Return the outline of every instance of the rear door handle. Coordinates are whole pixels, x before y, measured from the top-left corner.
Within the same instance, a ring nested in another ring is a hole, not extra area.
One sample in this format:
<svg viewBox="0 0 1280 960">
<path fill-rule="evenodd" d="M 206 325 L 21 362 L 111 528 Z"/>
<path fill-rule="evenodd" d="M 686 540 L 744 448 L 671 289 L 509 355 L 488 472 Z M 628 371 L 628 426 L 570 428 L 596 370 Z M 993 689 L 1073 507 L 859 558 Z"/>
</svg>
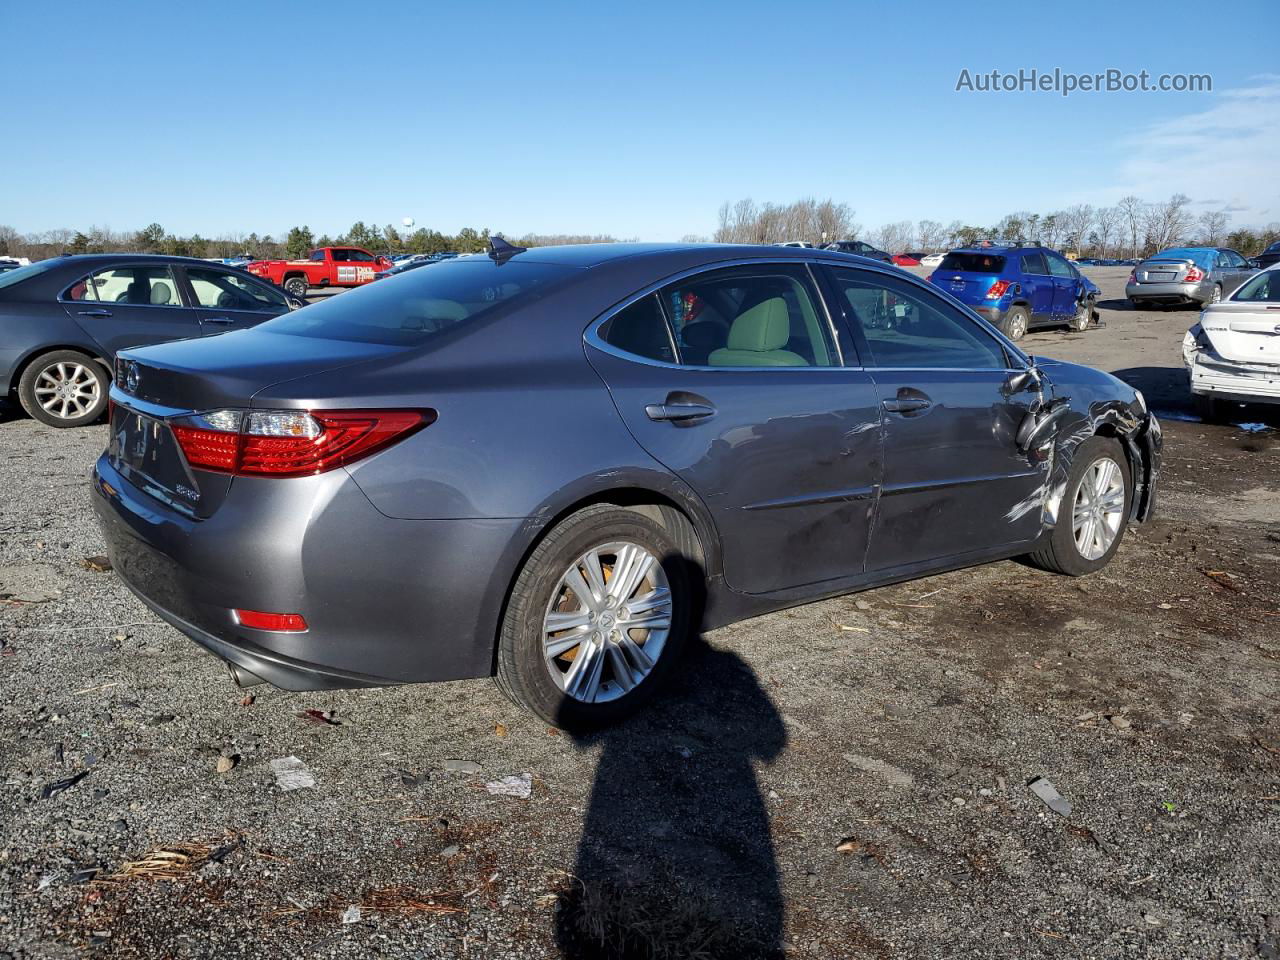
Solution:
<svg viewBox="0 0 1280 960">
<path fill-rule="evenodd" d="M 204 323 L 228 325 L 233 323 L 233 319 L 220 317 L 218 318 L 204 318 L 200 321 Z"/>
<path fill-rule="evenodd" d="M 646 416 L 653 421 L 682 422 L 692 422 L 712 417 L 717 412 L 715 408 L 709 404 L 690 402 L 673 402 L 667 403 L 646 405 L 645 410 Z"/>
<path fill-rule="evenodd" d="M 97 308 L 93 309 L 78 311 L 78 315 L 92 317 L 108 317 L 112 316 L 111 311 L 103 308 Z"/>
</svg>

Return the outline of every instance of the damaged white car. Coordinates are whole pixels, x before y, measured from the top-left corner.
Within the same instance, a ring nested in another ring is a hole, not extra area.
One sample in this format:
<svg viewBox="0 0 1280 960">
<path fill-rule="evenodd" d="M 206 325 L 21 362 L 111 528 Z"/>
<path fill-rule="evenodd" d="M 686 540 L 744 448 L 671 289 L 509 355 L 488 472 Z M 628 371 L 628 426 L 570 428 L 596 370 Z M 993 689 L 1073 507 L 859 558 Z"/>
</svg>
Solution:
<svg viewBox="0 0 1280 960">
<path fill-rule="evenodd" d="M 1227 299 L 1207 306 L 1184 337 L 1183 356 L 1190 375 L 1190 387 L 1202 419 L 1212 422 L 1227 419 L 1234 405 L 1242 403 L 1280 404 L 1280 264 L 1276 264 L 1247 280 Z"/>
</svg>

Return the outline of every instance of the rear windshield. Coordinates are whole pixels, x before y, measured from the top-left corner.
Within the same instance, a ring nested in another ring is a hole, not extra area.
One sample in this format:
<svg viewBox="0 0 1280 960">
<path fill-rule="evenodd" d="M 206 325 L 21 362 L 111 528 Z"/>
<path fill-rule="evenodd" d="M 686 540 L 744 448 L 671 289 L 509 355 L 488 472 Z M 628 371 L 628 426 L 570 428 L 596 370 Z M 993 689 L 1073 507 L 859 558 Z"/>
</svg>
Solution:
<svg viewBox="0 0 1280 960">
<path fill-rule="evenodd" d="M 999 273 L 1003 271 L 1005 264 L 1005 257 L 991 254 L 963 252 L 951 252 L 944 257 L 940 265 L 940 269 L 979 273 Z"/>
<path fill-rule="evenodd" d="M 1273 270 L 1268 270 L 1250 277 L 1236 292 L 1231 299 L 1236 301 L 1280 303 L 1280 272 Z"/>
<path fill-rule="evenodd" d="M 1172 248 L 1156 254 L 1148 259 L 1153 260 L 1191 260 L 1200 265 L 1204 265 L 1214 259 L 1213 251 L 1191 248 Z"/>
<path fill-rule="evenodd" d="M 562 280 L 581 271 L 574 267 L 514 261 L 496 263 L 485 256 L 455 260 L 380 280 L 265 323 L 260 328 L 271 332 L 388 345 L 414 345 L 441 331 L 481 316 L 501 304 L 535 299 Z"/>
<path fill-rule="evenodd" d="M 58 265 L 58 261 L 55 257 L 45 260 L 36 262 L 26 266 L 0 273 L 0 289 L 12 286 L 25 280 L 45 272 Z"/>
</svg>

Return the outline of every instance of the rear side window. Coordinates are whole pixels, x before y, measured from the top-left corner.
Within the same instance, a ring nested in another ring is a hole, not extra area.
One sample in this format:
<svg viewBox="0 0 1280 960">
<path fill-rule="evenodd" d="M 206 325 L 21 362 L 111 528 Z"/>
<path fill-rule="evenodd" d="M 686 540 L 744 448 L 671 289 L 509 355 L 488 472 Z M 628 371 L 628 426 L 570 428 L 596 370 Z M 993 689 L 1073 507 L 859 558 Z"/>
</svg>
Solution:
<svg viewBox="0 0 1280 960">
<path fill-rule="evenodd" d="M 929 293 L 897 279 L 867 272 L 833 268 L 832 274 L 852 325 L 859 329 L 870 351 L 868 366 L 889 368 L 930 369 L 1004 369 L 1008 361 L 1000 344 L 969 318 Z"/>
<path fill-rule="evenodd" d="M 944 257 L 939 269 L 967 272 L 997 274 L 1004 270 L 1006 260 L 1004 256 L 983 253 L 963 252 L 951 252 Z"/>
<path fill-rule="evenodd" d="M 1247 280 L 1231 298 L 1234 301 L 1280 303 L 1280 272 L 1272 269 L 1258 274 Z"/>
<path fill-rule="evenodd" d="M 671 284 L 660 292 L 663 307 L 670 317 L 682 365 L 734 368 L 839 366 L 828 325 L 806 267 L 789 264 L 761 264 L 708 271 Z"/>
<path fill-rule="evenodd" d="M 576 267 L 515 261 L 497 263 L 484 257 L 434 264 L 430 269 L 412 271 L 362 287 L 263 324 L 261 328 L 273 332 L 321 338 L 393 345 L 414 345 L 443 330 L 484 315 L 500 305 L 536 299 L 562 281 L 580 272 Z"/>
<path fill-rule="evenodd" d="M 168 266 L 134 266 L 104 270 L 74 284 L 63 294 L 64 300 L 87 301 L 139 306 L 183 307 L 173 275 Z"/>
<path fill-rule="evenodd" d="M 641 357 L 665 363 L 676 363 L 668 326 L 658 296 L 650 294 L 615 314 L 600 331 L 601 338 L 607 343 L 621 351 Z"/>
<path fill-rule="evenodd" d="M 1047 275 L 1048 271 L 1043 256 L 1038 252 L 1023 254 L 1020 257 L 1020 266 L 1022 274 L 1031 275 Z"/>
<path fill-rule="evenodd" d="M 261 284 L 244 277 L 214 269 L 188 267 L 186 272 L 198 305 L 205 308 L 216 309 L 255 311 L 278 313 L 288 308 L 288 300 L 274 287 Z"/>
<path fill-rule="evenodd" d="M 1044 255 L 1048 265 L 1049 271 L 1054 277 L 1069 278 L 1074 279 L 1075 275 L 1070 265 L 1063 259 L 1052 254 Z"/>
<path fill-rule="evenodd" d="M 322 248 L 311 252 L 309 259 L 312 261 L 324 261 L 326 256 L 325 252 Z"/>
</svg>

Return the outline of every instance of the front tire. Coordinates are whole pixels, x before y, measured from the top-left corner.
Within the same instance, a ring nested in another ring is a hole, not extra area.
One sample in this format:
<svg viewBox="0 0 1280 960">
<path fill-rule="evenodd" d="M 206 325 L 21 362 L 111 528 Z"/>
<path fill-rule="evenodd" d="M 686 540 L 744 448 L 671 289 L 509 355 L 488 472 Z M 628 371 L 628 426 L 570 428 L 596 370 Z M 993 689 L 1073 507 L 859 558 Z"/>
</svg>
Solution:
<svg viewBox="0 0 1280 960">
<path fill-rule="evenodd" d="M 49 426 L 61 428 L 76 427 L 95 422 L 107 407 L 110 381 L 107 371 L 90 357 L 72 350 L 56 350 L 38 357 L 26 367 L 18 383 L 18 398 L 25 411 L 33 418 Z"/>
<path fill-rule="evenodd" d="M 1117 550 L 1127 526 L 1131 506 L 1132 482 L 1127 458 L 1119 442 L 1112 438 L 1093 436 L 1078 447 L 1066 484 L 1055 526 L 1041 546 L 1027 557 L 1032 564 L 1047 571 L 1073 576 L 1090 574 L 1105 567 Z"/>
<path fill-rule="evenodd" d="M 1085 298 L 1078 303 L 1076 312 L 1068 325 L 1070 330 L 1074 332 L 1084 332 L 1088 327 L 1092 319 L 1093 311 L 1093 300 Z"/>
<path fill-rule="evenodd" d="M 659 689 L 688 638 L 696 596 L 686 546 L 692 530 L 673 531 L 646 513 L 603 503 L 576 512 L 552 529 L 526 560 L 512 588 L 499 635 L 496 682 L 506 696 L 550 724 L 568 729 L 592 728 L 616 722 L 635 711 Z M 678 524 L 684 519 L 670 511 Z"/>
<path fill-rule="evenodd" d="M 284 289 L 291 294 L 304 300 L 309 289 L 308 281 L 303 277 L 294 276 L 285 280 L 284 285 Z"/>
<path fill-rule="evenodd" d="M 1029 327 L 1030 316 L 1024 306 L 1012 306 L 1000 322 L 1000 328 L 1010 340 L 1019 340 L 1025 335 Z"/>
<path fill-rule="evenodd" d="M 1222 424 L 1228 420 L 1230 413 L 1230 404 L 1218 396 L 1207 394 L 1197 393 L 1193 395 L 1196 411 L 1202 422 L 1210 424 Z"/>
</svg>

